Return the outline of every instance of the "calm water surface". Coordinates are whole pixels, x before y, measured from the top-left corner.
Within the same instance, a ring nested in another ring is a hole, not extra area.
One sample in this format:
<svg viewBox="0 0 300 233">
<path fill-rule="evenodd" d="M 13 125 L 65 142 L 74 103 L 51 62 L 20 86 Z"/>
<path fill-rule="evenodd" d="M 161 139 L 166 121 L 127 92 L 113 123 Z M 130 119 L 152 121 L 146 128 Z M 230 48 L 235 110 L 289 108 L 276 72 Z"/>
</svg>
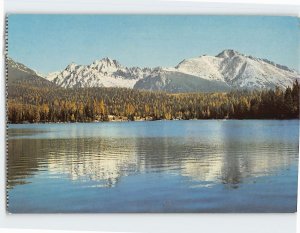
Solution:
<svg viewBox="0 0 300 233">
<path fill-rule="evenodd" d="M 126 122 L 59 124 L 37 124 L 9 125 L 8 134 L 8 178 L 9 212 L 18 213 L 81 212 L 282 212 L 295 212 L 297 204 L 298 139 L 299 125 L 297 120 L 278 121 L 256 120 L 235 121 L 207 120 L 195 121 L 184 121 Z"/>
</svg>

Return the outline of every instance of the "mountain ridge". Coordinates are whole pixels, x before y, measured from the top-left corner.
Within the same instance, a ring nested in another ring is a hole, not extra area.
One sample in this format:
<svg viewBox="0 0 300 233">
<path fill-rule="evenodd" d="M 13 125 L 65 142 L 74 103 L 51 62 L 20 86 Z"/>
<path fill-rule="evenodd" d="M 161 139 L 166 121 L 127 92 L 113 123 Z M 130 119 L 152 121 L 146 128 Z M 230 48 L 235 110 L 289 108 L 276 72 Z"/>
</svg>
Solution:
<svg viewBox="0 0 300 233">
<path fill-rule="evenodd" d="M 84 72 L 80 70 L 71 73 L 66 69 L 57 76 L 54 82 L 60 86 L 68 88 L 90 86 L 88 87 L 101 86 L 108 87 L 112 86 L 117 87 L 138 88 L 136 89 L 164 90 L 170 92 L 178 92 L 179 89 L 183 92 L 198 91 L 208 90 L 206 91 L 214 91 L 211 87 L 216 82 L 221 82 L 224 88 L 215 88 L 215 91 L 220 91 L 232 88 L 244 88 L 248 89 L 265 88 L 274 88 L 277 86 L 281 88 L 285 88 L 292 85 L 295 80 L 300 78 L 300 75 L 295 71 L 287 67 L 265 59 L 257 58 L 243 54 L 231 49 L 224 50 L 215 56 L 204 55 L 192 58 L 184 59 L 174 67 L 159 67 L 151 68 L 127 67 L 123 66 L 118 62 L 109 58 L 105 58 L 98 60 L 87 66 L 79 66 Z M 185 88 L 181 88 L 182 80 L 172 77 L 172 74 L 176 74 L 176 76 L 191 81 L 191 76 L 197 77 Z M 213 82 L 206 88 L 208 83 L 203 81 L 204 79 Z M 173 83 L 172 88 L 167 84 Z M 92 69 L 98 68 L 96 72 Z"/>
<path fill-rule="evenodd" d="M 295 80 L 300 80 L 300 73 L 283 65 L 278 64 L 267 59 L 257 58 L 249 55 L 245 55 L 237 51 L 230 49 L 226 49 L 215 56 L 205 55 L 192 58 L 188 58 L 183 60 L 173 67 L 157 67 L 153 68 L 145 67 L 127 67 L 122 65 L 116 60 L 106 57 L 95 61 L 88 65 L 79 65 L 72 62 L 61 71 L 51 73 L 44 77 L 39 76 L 36 72 L 28 68 L 33 76 L 41 77 L 57 86 L 65 88 L 104 87 L 122 87 L 134 89 L 155 90 L 162 90 L 168 92 L 203 92 L 226 91 L 233 89 L 257 89 L 270 88 L 272 89 L 276 87 L 285 88 L 293 84 Z M 26 71 L 26 66 L 20 63 L 15 63 L 20 65 L 20 70 Z"/>
<path fill-rule="evenodd" d="M 27 85 L 39 87 L 46 87 L 44 86 L 51 87 L 56 85 L 44 77 L 39 74 L 34 70 L 29 68 L 23 64 L 18 62 L 15 62 L 12 58 L 8 57 L 6 60 L 6 65 L 8 76 L 8 86 L 15 85 Z"/>
</svg>

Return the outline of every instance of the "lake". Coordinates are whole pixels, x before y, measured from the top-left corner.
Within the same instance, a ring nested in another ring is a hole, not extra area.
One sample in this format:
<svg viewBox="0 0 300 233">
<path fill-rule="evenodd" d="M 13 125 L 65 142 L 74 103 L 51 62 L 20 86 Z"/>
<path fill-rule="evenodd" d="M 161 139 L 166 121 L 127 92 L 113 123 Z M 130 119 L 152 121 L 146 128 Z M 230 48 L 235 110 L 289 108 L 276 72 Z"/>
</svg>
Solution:
<svg viewBox="0 0 300 233">
<path fill-rule="evenodd" d="M 77 213 L 152 212 L 295 212 L 297 204 L 297 185 L 299 134 L 299 120 L 190 120 L 184 121 L 118 122 L 51 124 L 30 124 L 8 125 L 7 189 L 9 202 L 8 211 L 12 213 Z"/>
</svg>

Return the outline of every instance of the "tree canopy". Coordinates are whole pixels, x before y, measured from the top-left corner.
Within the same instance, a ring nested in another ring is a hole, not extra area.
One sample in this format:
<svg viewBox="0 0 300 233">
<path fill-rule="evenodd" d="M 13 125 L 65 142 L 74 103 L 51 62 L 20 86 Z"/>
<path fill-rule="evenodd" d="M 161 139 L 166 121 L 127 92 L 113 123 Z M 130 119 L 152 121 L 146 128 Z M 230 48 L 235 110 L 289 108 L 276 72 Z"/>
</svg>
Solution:
<svg viewBox="0 0 300 233">
<path fill-rule="evenodd" d="M 228 93 L 192 93 L 172 94 L 164 92 L 154 92 L 137 90 L 122 88 L 90 88 L 70 89 L 47 87 L 31 87 L 27 85 L 10 85 L 8 91 L 8 121 L 11 123 L 21 123 L 28 122 L 32 123 L 45 122 L 84 122 L 118 120 L 158 120 L 165 119 L 170 120 L 181 119 L 185 120 L 192 119 L 290 119 L 299 117 L 299 83 L 296 81 L 293 86 L 284 90 L 277 88 L 274 90 L 248 90 L 232 91 Z"/>
</svg>

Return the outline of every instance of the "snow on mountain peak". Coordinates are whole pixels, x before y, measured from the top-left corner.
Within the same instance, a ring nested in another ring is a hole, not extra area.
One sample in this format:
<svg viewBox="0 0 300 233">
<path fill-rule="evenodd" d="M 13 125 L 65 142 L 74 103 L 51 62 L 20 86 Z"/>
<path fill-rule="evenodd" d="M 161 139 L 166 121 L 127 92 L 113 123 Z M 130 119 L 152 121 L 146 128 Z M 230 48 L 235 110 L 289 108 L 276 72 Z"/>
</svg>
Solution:
<svg viewBox="0 0 300 233">
<path fill-rule="evenodd" d="M 122 68 L 121 64 L 117 61 L 107 57 L 100 60 L 95 60 L 90 66 L 90 68 L 94 68 L 99 71 L 102 72 L 113 72 L 121 68 Z"/>
<path fill-rule="evenodd" d="M 225 50 L 218 54 L 216 57 L 223 58 L 231 58 L 237 55 L 241 55 L 240 53 L 232 49 L 229 49 Z"/>
<path fill-rule="evenodd" d="M 231 49 L 223 51 L 216 56 L 203 56 L 194 58 L 186 59 L 179 63 L 175 68 L 180 72 L 195 76 L 209 80 L 216 80 L 225 82 L 229 85 L 236 88 L 273 88 L 276 86 L 283 88 L 291 86 L 295 79 L 300 79 L 300 75 L 285 66 L 279 65 L 264 59 L 255 58 L 251 56 L 247 56 Z"/>
<path fill-rule="evenodd" d="M 62 87 L 103 87 L 124 87 L 133 88 L 136 81 L 144 77 L 144 75 L 150 73 L 149 68 L 146 68 L 143 70 L 137 67 L 128 68 L 123 66 L 117 61 L 107 57 L 95 61 L 89 65 L 79 65 L 72 63 L 69 65 L 62 71 L 58 73 L 53 73 L 48 75 L 47 79 L 54 82 L 58 85 Z"/>
<path fill-rule="evenodd" d="M 77 65 L 77 63 L 76 65 L 73 61 L 72 63 L 68 65 L 65 69 L 66 70 L 72 72 L 76 69 Z"/>
<path fill-rule="evenodd" d="M 103 58 L 99 60 L 96 60 L 92 63 L 95 64 L 105 64 L 110 65 L 108 66 L 114 65 L 118 62 L 117 61 L 112 59 L 108 57 L 104 57 L 106 58 Z"/>
<path fill-rule="evenodd" d="M 295 79 L 300 79 L 300 75 L 286 67 L 267 60 L 244 55 L 232 49 L 228 49 L 223 51 L 216 56 L 205 55 L 193 58 L 185 59 L 176 66 L 167 68 L 158 67 L 154 68 L 149 68 L 129 67 L 123 66 L 117 61 L 107 57 L 95 61 L 89 65 L 77 65 L 73 63 L 69 65 L 62 72 L 50 74 L 47 79 L 51 80 L 61 87 L 97 87 L 101 86 L 108 87 L 122 87 L 133 88 L 138 81 L 142 79 L 152 82 L 152 78 L 166 76 L 171 77 L 170 74 L 182 74 L 177 76 L 184 77 L 186 75 L 210 81 L 216 81 L 235 88 L 273 88 L 277 86 L 284 88 L 291 86 Z"/>
</svg>

